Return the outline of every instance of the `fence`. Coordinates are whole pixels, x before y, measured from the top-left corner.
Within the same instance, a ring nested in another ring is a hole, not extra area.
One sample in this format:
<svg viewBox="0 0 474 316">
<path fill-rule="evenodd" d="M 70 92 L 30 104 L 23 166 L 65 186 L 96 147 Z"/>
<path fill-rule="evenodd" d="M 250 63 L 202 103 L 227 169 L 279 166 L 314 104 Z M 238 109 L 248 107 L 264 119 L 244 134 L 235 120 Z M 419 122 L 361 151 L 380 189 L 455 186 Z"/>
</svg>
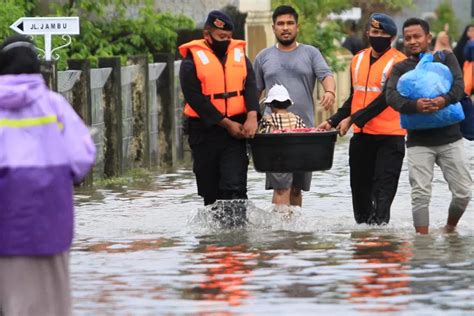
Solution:
<svg viewBox="0 0 474 316">
<path fill-rule="evenodd" d="M 171 166 L 177 163 L 182 157 L 182 133 L 176 130 L 163 115 L 163 113 L 179 113 L 175 108 L 179 105 L 162 98 L 163 88 L 172 87 L 174 93 L 175 81 L 174 61 L 168 64 L 166 60 L 173 56 L 157 56 L 157 60 L 165 58 L 165 62 L 149 63 L 144 55 L 130 58 L 128 66 L 120 66 L 120 58 L 105 58 L 99 59 L 99 68 L 91 69 L 88 61 L 82 60 L 68 60 L 70 70 L 57 72 L 51 77 L 57 80 L 49 83 L 70 102 L 75 110 L 90 127 L 97 150 L 97 157 L 92 178 L 119 176 L 128 170 L 135 167 L 158 168 Z M 170 156 L 166 148 L 176 148 Z M 172 120 L 181 120 L 176 115 Z M 181 100 L 173 97 L 167 99 L 176 100 Z M 173 71 L 164 71 L 170 67 Z M 89 182 L 93 180 L 90 176 Z"/>
<path fill-rule="evenodd" d="M 148 63 L 146 56 L 137 56 L 130 58 L 127 66 L 121 66 L 119 57 L 99 58 L 99 68 L 91 69 L 88 60 L 68 60 L 69 70 L 50 74 L 49 84 L 65 97 L 93 131 L 93 137 L 97 150 L 97 158 L 93 174 L 93 178 L 119 176 L 131 168 L 140 167 L 165 170 L 190 158 L 189 149 L 183 133 L 183 109 L 184 99 L 182 94 L 178 76 L 181 61 L 175 61 L 173 54 L 156 54 L 153 63 Z M 348 69 L 335 74 L 337 88 L 336 105 L 341 105 L 350 92 L 350 78 Z M 337 109 L 328 112 L 315 105 L 315 123 L 323 121 Z M 319 100 L 322 90 L 320 85 L 314 92 L 315 100 Z"/>
</svg>

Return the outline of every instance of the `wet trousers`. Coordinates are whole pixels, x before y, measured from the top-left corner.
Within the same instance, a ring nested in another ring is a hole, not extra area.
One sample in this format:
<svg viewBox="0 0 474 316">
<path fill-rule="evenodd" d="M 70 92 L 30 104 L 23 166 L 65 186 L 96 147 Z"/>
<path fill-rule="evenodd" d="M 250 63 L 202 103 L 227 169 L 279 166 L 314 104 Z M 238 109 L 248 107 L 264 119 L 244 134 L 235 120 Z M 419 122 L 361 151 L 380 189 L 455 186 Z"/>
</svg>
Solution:
<svg viewBox="0 0 474 316">
<path fill-rule="evenodd" d="M 205 205 L 213 204 L 216 200 L 247 199 L 247 175 L 249 159 L 247 155 L 246 140 L 241 140 L 234 138 L 222 127 L 216 126 L 204 131 L 197 131 L 190 130 L 188 140 L 191 148 L 193 161 L 193 172 L 195 173 L 199 195 L 203 197 Z"/>
<path fill-rule="evenodd" d="M 373 135 L 358 133 L 351 138 L 349 150 L 350 178 L 354 216 L 357 223 L 380 224 L 388 223 L 390 219 L 390 209 L 398 187 L 398 183 L 405 152 L 405 142 L 403 136 L 380 135 Z"/>
<path fill-rule="evenodd" d="M 412 188 L 412 207 L 414 226 L 429 226 L 429 206 L 430 202 L 434 167 L 435 162 L 439 166 L 452 194 L 452 199 L 448 211 L 448 217 L 455 219 L 459 219 L 465 211 L 472 196 L 472 181 L 464 148 L 463 140 L 462 139 L 455 142 L 439 146 L 417 146 L 409 147 L 407 151 L 408 167 L 410 184 Z"/>
</svg>

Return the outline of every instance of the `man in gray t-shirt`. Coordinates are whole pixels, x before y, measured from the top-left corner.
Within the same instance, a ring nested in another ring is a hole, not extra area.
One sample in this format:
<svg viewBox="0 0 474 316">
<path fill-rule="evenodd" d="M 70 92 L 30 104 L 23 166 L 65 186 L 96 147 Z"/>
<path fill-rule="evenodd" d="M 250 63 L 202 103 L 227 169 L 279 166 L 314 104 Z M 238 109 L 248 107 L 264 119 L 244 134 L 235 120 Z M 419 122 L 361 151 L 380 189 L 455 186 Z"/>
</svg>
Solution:
<svg viewBox="0 0 474 316">
<path fill-rule="evenodd" d="M 284 5 L 275 9 L 273 16 L 273 23 L 272 27 L 277 41 L 276 45 L 263 50 L 256 56 L 254 67 L 257 83 L 257 89 L 261 95 L 264 90 L 268 91 L 276 84 L 282 85 L 289 91 L 290 97 L 295 103 L 288 110 L 301 117 L 308 127 L 314 127 L 314 107 L 313 92 L 317 79 L 321 82 L 325 91 L 320 103 L 326 111 L 333 106 L 335 98 L 335 81 L 331 71 L 319 50 L 313 46 L 296 43 L 298 28 L 298 14 L 292 7 Z M 311 180 L 311 172 L 282 174 L 267 173 L 266 189 L 274 189 L 273 204 L 288 204 L 301 206 L 302 202 L 301 190 L 309 191 Z M 289 199 L 283 194 L 291 186 L 291 191 Z"/>
</svg>

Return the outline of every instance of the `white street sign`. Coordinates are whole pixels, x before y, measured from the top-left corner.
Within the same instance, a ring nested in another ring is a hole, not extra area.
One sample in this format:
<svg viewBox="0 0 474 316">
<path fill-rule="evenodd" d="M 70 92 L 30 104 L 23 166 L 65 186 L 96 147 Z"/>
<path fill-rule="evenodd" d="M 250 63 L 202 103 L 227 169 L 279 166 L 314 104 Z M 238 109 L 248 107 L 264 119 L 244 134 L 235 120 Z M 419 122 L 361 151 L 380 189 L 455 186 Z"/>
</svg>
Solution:
<svg viewBox="0 0 474 316">
<path fill-rule="evenodd" d="M 76 35 L 80 34 L 80 30 L 79 17 L 21 17 L 9 27 L 16 32 L 25 35 L 29 35 L 33 36 L 38 35 L 44 35 L 45 50 L 38 49 L 43 52 L 46 61 L 50 61 L 52 57 L 53 52 L 61 48 L 68 46 L 71 42 L 71 37 L 68 35 Z M 63 35 L 63 37 L 69 38 L 69 42 L 66 44 L 52 50 L 52 35 Z M 56 59 L 59 57 L 53 57 Z"/>
<path fill-rule="evenodd" d="M 56 35 L 76 35 L 80 33 L 79 17 L 21 17 L 9 27 L 18 33 L 26 35 L 43 35 L 47 34 Z"/>
</svg>

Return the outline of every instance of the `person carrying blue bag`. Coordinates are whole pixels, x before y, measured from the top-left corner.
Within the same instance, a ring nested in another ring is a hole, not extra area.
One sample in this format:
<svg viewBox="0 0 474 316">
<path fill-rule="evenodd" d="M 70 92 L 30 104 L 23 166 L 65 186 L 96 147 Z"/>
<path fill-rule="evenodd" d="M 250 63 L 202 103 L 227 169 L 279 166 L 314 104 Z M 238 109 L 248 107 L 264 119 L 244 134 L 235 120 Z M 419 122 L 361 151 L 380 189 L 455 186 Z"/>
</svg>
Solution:
<svg viewBox="0 0 474 316">
<path fill-rule="evenodd" d="M 423 99 L 429 101 L 437 97 L 441 96 L 449 92 L 453 83 L 453 76 L 448 67 L 440 62 L 434 62 L 434 56 L 429 52 L 420 54 L 419 62 L 415 68 L 401 76 L 397 84 L 397 91 L 403 96 L 412 100 Z M 401 113 L 400 118 L 402 127 L 406 129 L 424 129 L 444 127 L 460 122 L 464 119 L 464 114 L 460 101 L 452 104 L 448 104 L 436 111 L 427 113 L 408 113 L 410 114 Z M 444 54 L 442 51 L 437 54 Z"/>
<path fill-rule="evenodd" d="M 466 156 L 459 123 L 461 119 L 453 114 L 452 104 L 456 105 L 464 96 L 464 85 L 461 69 L 453 53 L 446 51 L 433 55 L 427 54 L 431 36 L 428 23 L 424 20 L 417 18 L 410 18 L 403 23 L 404 46 L 410 57 L 394 66 L 385 88 L 386 92 L 387 103 L 404 115 L 425 115 L 423 120 L 428 121 L 445 109 L 452 112 L 445 116 L 441 116 L 439 125 L 420 128 L 422 119 L 412 120 L 414 125 L 407 127 L 407 152 L 409 179 L 412 190 L 412 207 L 413 219 L 416 232 L 426 235 L 429 231 L 429 205 L 430 201 L 434 167 L 435 163 L 440 167 L 452 193 L 452 198 L 448 211 L 448 217 L 445 229 L 448 233 L 454 230 L 467 207 L 472 195 L 472 181 Z M 420 62 L 423 63 L 417 68 L 426 68 L 430 70 L 423 76 L 437 77 L 434 83 L 419 85 L 413 82 L 410 91 L 404 94 L 396 89 L 404 75 L 415 69 Z M 452 83 L 447 90 L 438 90 L 438 96 L 430 96 L 423 94 L 431 90 L 440 88 L 433 86 L 446 84 L 446 78 L 445 69 L 436 65 L 438 63 L 445 65 L 452 75 Z M 423 53 L 426 59 L 419 60 Z"/>
</svg>

